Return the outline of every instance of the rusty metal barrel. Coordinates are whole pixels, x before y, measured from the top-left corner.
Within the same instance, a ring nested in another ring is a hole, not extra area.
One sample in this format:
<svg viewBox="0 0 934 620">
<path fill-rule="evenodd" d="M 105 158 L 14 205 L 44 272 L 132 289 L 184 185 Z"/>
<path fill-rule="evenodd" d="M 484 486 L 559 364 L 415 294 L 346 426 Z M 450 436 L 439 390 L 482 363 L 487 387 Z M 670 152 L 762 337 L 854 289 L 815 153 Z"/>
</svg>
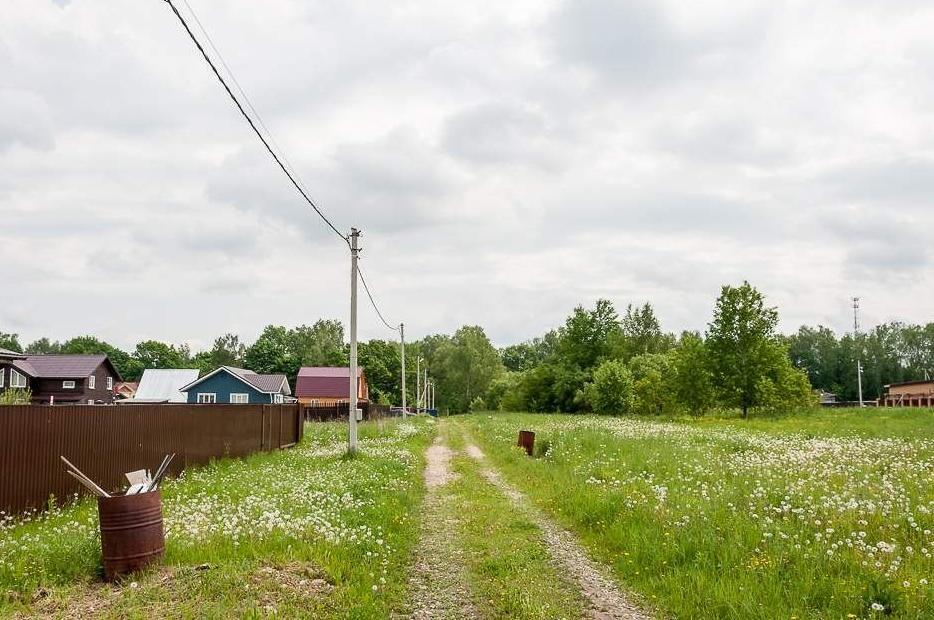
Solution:
<svg viewBox="0 0 934 620">
<path fill-rule="evenodd" d="M 161 559 L 164 553 L 165 543 L 162 514 L 161 493 L 157 490 L 148 493 L 98 498 L 101 541 L 105 579 L 110 582 L 123 575 L 138 571 Z"/>
<path fill-rule="evenodd" d="M 535 432 L 524 430 L 520 430 L 519 433 L 517 445 L 525 449 L 527 455 L 532 456 L 534 448 L 535 436 Z"/>
</svg>

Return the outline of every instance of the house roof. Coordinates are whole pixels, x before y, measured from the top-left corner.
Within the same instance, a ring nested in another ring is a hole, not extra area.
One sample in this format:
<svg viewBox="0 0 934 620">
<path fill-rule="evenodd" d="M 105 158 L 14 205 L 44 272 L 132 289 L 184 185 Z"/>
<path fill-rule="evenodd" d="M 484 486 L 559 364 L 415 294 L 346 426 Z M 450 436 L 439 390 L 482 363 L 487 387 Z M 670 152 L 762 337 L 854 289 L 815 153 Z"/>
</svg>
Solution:
<svg viewBox="0 0 934 620">
<path fill-rule="evenodd" d="M 27 375 L 27 376 L 36 377 L 38 376 L 38 372 L 24 359 L 15 359 L 11 361 L 11 366 L 21 371 Z"/>
<path fill-rule="evenodd" d="M 341 377 L 349 379 L 349 366 L 341 366 L 339 367 L 301 367 L 298 373 L 298 377 Z M 358 376 L 362 376 L 364 371 L 363 367 L 358 366 L 357 371 Z"/>
<path fill-rule="evenodd" d="M 347 398 L 349 389 L 350 369 L 346 366 L 343 367 L 304 367 L 300 369 L 297 376 L 295 393 L 296 397 L 313 398 Z M 363 377 L 364 371 L 362 367 L 357 367 L 357 377 Z"/>
<path fill-rule="evenodd" d="M 22 359 L 28 356 L 24 355 L 26 354 L 19 353 L 8 349 L 0 348 L 0 358 L 13 359 Z"/>
<path fill-rule="evenodd" d="M 885 388 L 906 386 L 917 385 L 930 384 L 934 383 L 934 380 L 914 380 L 912 381 L 908 381 L 896 383 L 888 384 L 883 387 L 887 387 Z"/>
<path fill-rule="evenodd" d="M 113 368 L 106 355 L 82 355 L 60 354 L 49 354 L 47 355 L 31 355 L 26 357 L 25 364 L 21 361 L 14 364 L 25 372 L 36 378 L 71 378 L 78 379 L 90 376 L 101 364 L 106 362 Z"/>
<path fill-rule="evenodd" d="M 186 402 L 187 398 L 180 388 L 198 379 L 199 369 L 145 369 L 135 393 L 134 400 L 160 400 L 170 402 Z"/>
<path fill-rule="evenodd" d="M 186 391 L 193 386 L 198 384 L 220 372 L 226 372 L 235 377 L 259 391 L 265 393 L 282 393 L 286 395 L 291 395 L 291 390 L 286 377 L 284 374 L 258 374 L 250 370 L 227 366 L 222 366 L 217 369 L 194 381 L 182 386 L 181 390 Z"/>
</svg>

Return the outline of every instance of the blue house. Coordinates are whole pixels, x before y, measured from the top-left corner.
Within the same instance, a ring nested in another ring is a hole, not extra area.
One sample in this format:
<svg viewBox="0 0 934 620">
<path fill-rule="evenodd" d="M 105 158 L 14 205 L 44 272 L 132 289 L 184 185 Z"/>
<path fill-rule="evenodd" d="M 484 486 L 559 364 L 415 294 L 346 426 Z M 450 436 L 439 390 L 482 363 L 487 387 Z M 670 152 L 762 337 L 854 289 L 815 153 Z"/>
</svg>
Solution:
<svg viewBox="0 0 934 620">
<path fill-rule="evenodd" d="M 286 377 L 282 374 L 257 374 L 252 371 L 228 366 L 222 366 L 217 369 L 194 381 L 180 388 L 179 392 L 187 392 L 187 402 L 193 404 L 259 404 L 282 403 L 286 397 L 292 394 Z"/>
</svg>

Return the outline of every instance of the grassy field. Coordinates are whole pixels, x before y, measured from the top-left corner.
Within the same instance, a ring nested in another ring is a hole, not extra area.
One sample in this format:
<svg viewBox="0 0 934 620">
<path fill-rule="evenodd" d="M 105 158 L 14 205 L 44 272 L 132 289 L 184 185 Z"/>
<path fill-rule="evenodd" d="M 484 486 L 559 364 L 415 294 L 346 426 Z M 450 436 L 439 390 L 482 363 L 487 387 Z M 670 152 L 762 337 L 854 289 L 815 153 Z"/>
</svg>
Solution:
<svg viewBox="0 0 934 620">
<path fill-rule="evenodd" d="M 406 597 L 406 565 L 418 534 L 418 513 L 423 492 L 421 477 L 424 450 L 436 431 L 432 420 L 421 419 L 408 422 L 367 423 L 361 426 L 361 456 L 346 460 L 344 424 L 309 424 L 304 442 L 298 448 L 236 460 L 227 459 L 190 472 L 163 486 L 167 547 L 165 566 L 113 587 L 100 584 L 100 554 L 95 505 L 89 501 L 21 523 L 7 518 L 0 525 L 0 616 L 119 617 L 317 617 L 383 618 Z"/>
<path fill-rule="evenodd" d="M 472 415 L 460 421 L 513 483 L 523 489 L 540 507 L 577 533 L 595 556 L 610 565 L 620 581 L 676 618 L 811 618 L 934 617 L 934 481 L 934 412 L 927 410 L 835 410 L 799 416 L 758 420 L 716 419 L 693 421 L 664 421 L 586 416 Z M 539 453 L 531 459 L 514 447 L 518 429 L 536 430 Z"/>
</svg>

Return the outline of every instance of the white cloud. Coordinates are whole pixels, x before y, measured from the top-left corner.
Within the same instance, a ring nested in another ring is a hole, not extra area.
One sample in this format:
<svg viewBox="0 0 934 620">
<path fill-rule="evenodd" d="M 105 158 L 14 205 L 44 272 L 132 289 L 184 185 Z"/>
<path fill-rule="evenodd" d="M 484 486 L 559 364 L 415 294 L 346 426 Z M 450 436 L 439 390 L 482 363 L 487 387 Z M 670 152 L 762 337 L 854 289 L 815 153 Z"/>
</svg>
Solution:
<svg viewBox="0 0 934 620">
<path fill-rule="evenodd" d="M 848 297 L 861 294 L 867 317 L 928 321 L 934 304 L 931 194 L 934 163 L 934 48 L 929 41 L 934 9 L 925 3 L 828 2 L 816 4 L 578 0 L 482 4 L 447 1 L 391 3 L 272 0 L 266 2 L 189 0 L 317 201 L 340 229 L 363 228 L 363 265 L 388 319 L 406 322 L 411 336 L 482 324 L 500 344 L 532 337 L 558 324 L 574 305 L 607 296 L 619 305 L 650 300 L 670 330 L 703 329 L 720 285 L 750 279 L 781 307 L 784 329 L 818 322 L 846 328 Z M 96 0 L 9 0 L 0 6 L 0 235 L 6 287 L 0 310 L 0 330 L 57 338 L 93 332 L 125 347 L 148 337 L 198 343 L 230 330 L 252 339 L 267 322 L 291 324 L 347 315 L 347 252 L 292 189 L 238 115 L 164 2 L 141 3 L 124 12 Z M 361 307 L 361 335 L 388 337 L 369 309 Z M 889 294 L 909 286 L 910 296 Z"/>
</svg>

